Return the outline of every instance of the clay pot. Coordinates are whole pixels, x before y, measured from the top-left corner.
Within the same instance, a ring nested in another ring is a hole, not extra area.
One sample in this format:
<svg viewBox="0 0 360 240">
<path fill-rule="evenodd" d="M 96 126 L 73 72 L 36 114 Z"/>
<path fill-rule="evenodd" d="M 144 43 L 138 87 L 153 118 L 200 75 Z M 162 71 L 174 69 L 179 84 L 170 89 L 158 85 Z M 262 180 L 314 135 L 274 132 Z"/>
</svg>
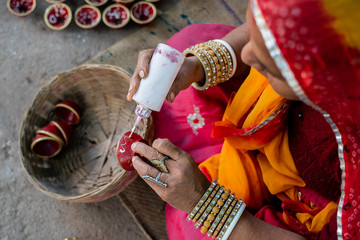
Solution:
<svg viewBox="0 0 360 240">
<path fill-rule="evenodd" d="M 55 30 L 61 30 L 66 28 L 70 23 L 72 19 L 72 14 L 71 10 L 69 6 L 63 3 L 56 3 L 51 5 L 46 8 L 44 16 L 44 20 L 46 24 L 50 29 Z"/>
<path fill-rule="evenodd" d="M 71 126 L 68 123 L 59 121 L 51 121 L 49 125 L 51 125 L 55 126 L 60 133 L 61 133 L 62 139 L 64 142 L 65 146 L 67 146 L 70 142 L 73 135 L 73 130 Z"/>
<path fill-rule="evenodd" d="M 131 13 L 131 19 L 138 24 L 142 24 L 140 25 L 146 24 L 151 22 L 156 18 L 157 12 L 155 5 L 149 2 L 144 1 L 140 1 L 133 5 L 130 11 Z"/>
<path fill-rule="evenodd" d="M 7 6 L 10 12 L 15 15 L 20 17 L 24 17 L 29 15 L 30 14 L 35 10 L 36 4 L 36 0 L 8 0 L 7 2 Z"/>
<path fill-rule="evenodd" d="M 129 9 L 125 6 L 121 4 L 114 4 L 109 6 L 103 11 L 102 20 L 108 27 L 116 29 L 121 28 L 128 24 L 130 20 L 130 13 Z"/>
<path fill-rule="evenodd" d="M 75 22 L 78 26 L 84 29 L 88 29 L 96 27 L 100 22 L 101 20 L 101 13 L 97 7 L 89 5 L 83 5 L 78 8 L 75 12 L 74 16 Z"/>
</svg>

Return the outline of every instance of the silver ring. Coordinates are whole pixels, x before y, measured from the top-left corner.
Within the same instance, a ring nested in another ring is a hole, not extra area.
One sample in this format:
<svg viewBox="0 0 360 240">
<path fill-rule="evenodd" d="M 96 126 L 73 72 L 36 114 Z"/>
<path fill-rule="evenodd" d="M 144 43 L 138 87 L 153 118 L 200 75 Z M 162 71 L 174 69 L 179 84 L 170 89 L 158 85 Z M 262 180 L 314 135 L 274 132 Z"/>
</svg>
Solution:
<svg viewBox="0 0 360 240">
<path fill-rule="evenodd" d="M 163 172 L 159 172 L 156 178 L 152 178 L 154 177 L 148 175 L 144 175 L 143 178 L 144 179 L 153 183 L 161 187 L 166 188 L 167 188 L 168 185 L 165 183 L 160 181 L 159 179 L 162 173 Z"/>
</svg>

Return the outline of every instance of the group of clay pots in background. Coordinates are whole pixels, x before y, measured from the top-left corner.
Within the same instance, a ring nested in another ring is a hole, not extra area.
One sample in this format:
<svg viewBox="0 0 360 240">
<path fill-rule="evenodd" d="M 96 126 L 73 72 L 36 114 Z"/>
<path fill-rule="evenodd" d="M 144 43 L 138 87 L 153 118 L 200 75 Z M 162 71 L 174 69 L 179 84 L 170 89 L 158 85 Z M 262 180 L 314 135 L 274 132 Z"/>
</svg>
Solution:
<svg viewBox="0 0 360 240">
<path fill-rule="evenodd" d="M 157 12 L 155 5 L 151 2 L 156 2 L 160 0 L 149 0 L 136 2 L 133 0 L 85 0 L 86 4 L 81 6 L 75 10 L 74 17 L 75 22 L 80 28 L 88 29 L 96 27 L 102 20 L 108 27 L 116 29 L 121 28 L 127 25 L 131 19 L 138 24 L 148 24 L 156 18 Z M 73 16 L 71 8 L 63 2 L 66 0 L 45 0 L 51 4 L 46 9 L 44 15 L 44 21 L 49 28 L 53 30 L 61 30 L 67 27 L 72 20 Z M 32 13 L 36 6 L 36 0 L 8 0 L 7 6 L 10 12 L 15 15 L 20 17 L 24 17 Z M 114 3 L 105 8 L 102 12 L 98 8 L 110 1 Z"/>
<path fill-rule="evenodd" d="M 73 134 L 73 130 L 72 126 L 78 124 L 80 120 L 81 114 L 81 108 L 77 103 L 72 100 L 66 100 L 66 101 L 56 104 L 54 109 L 55 115 L 61 120 L 53 120 L 47 125 L 41 128 L 36 131 L 36 135 L 33 140 L 30 147 L 33 152 L 37 157 L 48 158 L 53 157 L 59 153 L 64 146 L 68 146 L 71 140 Z"/>
</svg>

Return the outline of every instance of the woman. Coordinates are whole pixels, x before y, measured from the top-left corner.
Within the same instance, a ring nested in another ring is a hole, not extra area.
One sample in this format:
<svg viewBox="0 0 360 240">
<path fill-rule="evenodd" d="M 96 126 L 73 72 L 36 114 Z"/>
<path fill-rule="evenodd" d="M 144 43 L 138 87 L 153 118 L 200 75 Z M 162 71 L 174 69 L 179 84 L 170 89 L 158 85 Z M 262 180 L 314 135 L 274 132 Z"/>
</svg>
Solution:
<svg viewBox="0 0 360 240">
<path fill-rule="evenodd" d="M 167 226 L 170 239 L 195 239 L 208 238 L 193 227 L 195 223 L 184 220 L 192 212 L 211 187 L 210 182 L 216 179 L 245 202 L 247 207 L 231 229 L 229 239 L 358 239 L 360 230 L 360 191 L 358 181 L 360 162 L 359 151 L 360 133 L 360 34 L 355 25 L 359 22 L 359 2 L 354 1 L 298 0 L 284 2 L 276 0 L 252 0 L 249 4 L 246 24 L 235 29 L 228 26 L 214 25 L 200 25 L 203 35 L 191 28 L 192 37 L 188 37 L 186 28 L 169 40 L 168 44 L 182 50 L 192 45 L 212 39 L 221 38 L 230 45 L 232 62 L 237 62 L 237 68 L 231 72 L 231 80 L 201 92 L 188 87 L 192 84 L 199 86 L 211 85 L 197 51 L 207 44 L 216 49 L 214 42 L 192 48 L 182 67 L 168 95 L 168 101 L 175 103 L 165 105 L 161 112 L 155 115 L 156 137 L 166 137 L 170 139 L 156 139 L 151 147 L 140 143 L 132 145 L 133 150 L 150 159 L 161 159 L 165 154 L 171 158 L 165 162 L 169 172 L 158 175 L 158 171 L 145 163 L 138 157 L 133 157 L 133 164 L 140 176 L 160 176 L 158 180 L 168 184 L 167 189 L 146 181 L 168 205 L 167 210 Z M 141 78 L 145 77 L 153 49 L 140 53 L 137 67 L 131 81 L 128 99 L 132 98 Z M 193 114 L 181 115 L 185 108 L 193 108 Z M 214 122 L 210 139 L 210 122 Z M 187 123 L 182 123 L 181 117 L 187 118 Z"/>
</svg>

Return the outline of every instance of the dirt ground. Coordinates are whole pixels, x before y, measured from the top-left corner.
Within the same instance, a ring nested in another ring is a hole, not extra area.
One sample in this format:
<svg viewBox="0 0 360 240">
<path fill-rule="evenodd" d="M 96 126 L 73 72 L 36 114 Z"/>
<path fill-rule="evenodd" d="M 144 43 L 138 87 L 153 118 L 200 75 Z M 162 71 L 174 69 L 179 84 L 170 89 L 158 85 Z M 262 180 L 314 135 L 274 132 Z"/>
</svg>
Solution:
<svg viewBox="0 0 360 240">
<path fill-rule="evenodd" d="M 102 23 L 94 29 L 86 30 L 79 28 L 73 21 L 67 29 L 60 31 L 50 30 L 43 21 L 43 14 L 45 9 L 49 4 L 44 0 L 37 0 L 37 7 L 32 15 L 22 18 L 17 17 L 9 13 L 4 0 L 0 12 L 0 148 L 0 240 L 31 239 L 50 239 L 59 240 L 76 236 L 78 240 L 86 240 L 145 239 L 143 232 L 139 229 L 132 217 L 122 205 L 116 197 L 97 203 L 72 203 L 59 201 L 46 196 L 39 191 L 27 180 L 21 165 L 18 140 L 19 130 L 25 110 L 30 106 L 36 93 L 53 76 L 65 70 L 78 66 L 130 35 L 137 31 L 149 32 L 153 30 L 156 24 L 141 26 L 131 23 L 122 29 L 114 30 L 107 27 Z M 162 0 L 158 3 L 159 9 L 159 15 L 157 21 L 161 21 L 160 26 L 165 26 L 170 35 L 188 24 L 206 22 L 220 22 L 233 25 L 239 25 L 244 19 L 246 1 L 227 0 L 219 0 L 227 17 L 216 16 L 218 9 L 212 9 L 214 18 L 210 15 L 205 18 L 200 19 L 196 15 L 206 7 L 198 8 L 199 4 L 192 5 L 192 1 L 199 3 L 204 2 L 200 0 L 190 1 Z M 175 16 L 166 13 L 174 7 L 189 13 Z M 67 1 L 72 8 L 84 4 L 83 0 Z M 215 0 L 208 0 L 206 5 L 210 6 Z M 140 49 L 142 42 L 133 42 L 138 44 Z M 135 57 L 138 52 L 131 52 Z"/>
</svg>

